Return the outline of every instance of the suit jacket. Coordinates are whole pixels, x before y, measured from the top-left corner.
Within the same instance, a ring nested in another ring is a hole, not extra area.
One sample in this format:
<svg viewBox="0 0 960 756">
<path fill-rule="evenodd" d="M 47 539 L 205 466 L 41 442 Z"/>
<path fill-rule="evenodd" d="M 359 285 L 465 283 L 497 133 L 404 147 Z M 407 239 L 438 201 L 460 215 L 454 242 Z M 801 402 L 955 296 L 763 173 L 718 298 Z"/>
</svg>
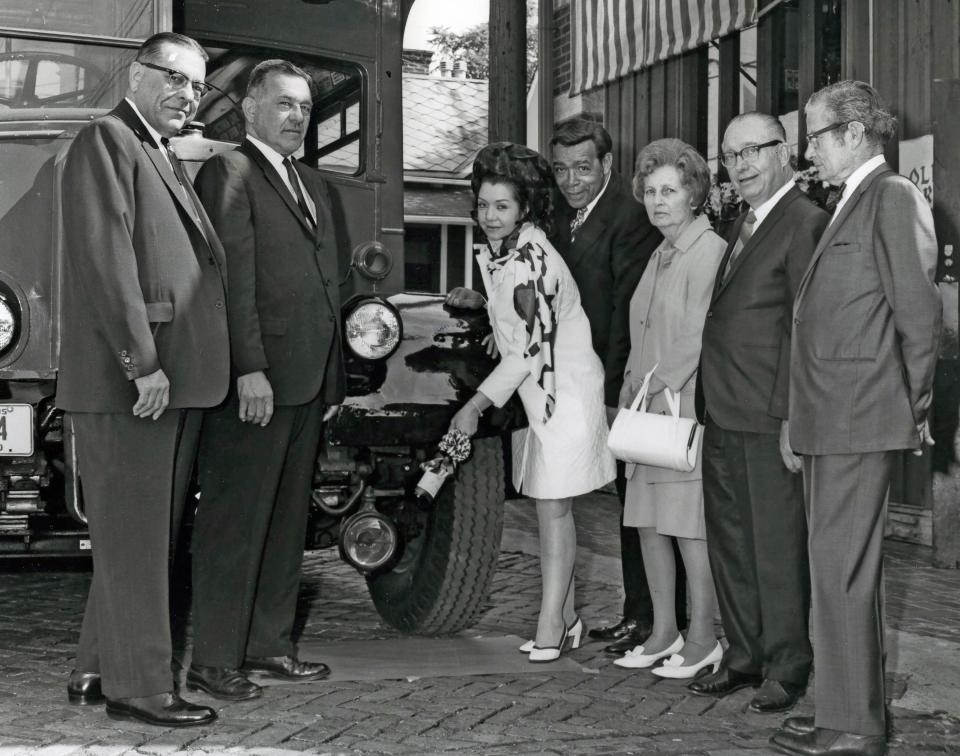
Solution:
<svg viewBox="0 0 960 756">
<path fill-rule="evenodd" d="M 930 403 L 942 316 L 940 296 L 934 281 L 937 259 L 937 247 L 931 211 L 916 187 L 885 164 L 870 173 L 852 193 L 821 238 L 795 299 L 789 416 L 791 445 L 801 454 L 846 454 L 917 448 L 920 443 L 916 426 L 926 419 Z"/>
<path fill-rule="evenodd" d="M 629 325 L 629 303 L 651 255 L 662 239 L 661 234 L 650 224 L 644 207 L 635 200 L 625 181 L 614 172 L 602 195 L 571 243 L 570 222 L 576 213 L 560 197 L 555 204 L 554 227 L 550 239 L 567 264 L 580 291 L 581 303 L 590 323 L 593 345 L 604 366 L 605 374 L 604 394 L 606 406 L 617 406 L 627 356 L 630 350 Z"/>
<path fill-rule="evenodd" d="M 259 149 L 246 139 L 237 150 L 221 154 L 207 161 L 196 176 L 196 188 L 224 245 L 230 279 L 228 309 L 233 366 L 237 376 L 264 370 L 273 388 L 275 405 L 295 405 L 309 403 L 322 391 L 326 404 L 340 403 L 345 393 L 345 379 L 340 340 L 337 252 L 327 187 L 319 173 L 295 160 L 293 164 L 316 207 L 318 226 L 314 230 L 280 176 Z"/>
<path fill-rule="evenodd" d="M 734 224 L 716 279 L 704 327 L 697 395 L 697 416 L 702 424 L 707 413 L 717 425 L 728 430 L 758 433 L 778 433 L 782 419 L 787 419 L 793 299 L 820 237 L 829 221 L 829 215 L 819 208 L 794 186 L 779 200 L 743 247 L 726 276 L 725 271 L 747 213 L 743 214 Z"/>
<path fill-rule="evenodd" d="M 224 398 L 229 380 L 229 351 L 225 304 L 223 248 L 189 184 L 181 186 L 166 157 L 129 104 L 124 100 L 110 113 L 80 130 L 68 152 L 63 179 L 64 263 L 62 320 L 57 405 L 66 410 L 78 412 L 129 412 L 139 396 L 133 380 L 162 368 L 170 381 L 170 408 L 213 406 Z"/>
</svg>

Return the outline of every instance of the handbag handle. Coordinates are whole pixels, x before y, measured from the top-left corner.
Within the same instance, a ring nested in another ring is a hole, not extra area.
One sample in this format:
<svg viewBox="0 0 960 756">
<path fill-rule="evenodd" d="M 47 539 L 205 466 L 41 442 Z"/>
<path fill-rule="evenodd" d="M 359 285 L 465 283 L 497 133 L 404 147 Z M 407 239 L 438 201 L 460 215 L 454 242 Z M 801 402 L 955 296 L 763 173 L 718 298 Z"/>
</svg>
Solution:
<svg viewBox="0 0 960 756">
<path fill-rule="evenodd" d="M 640 390 L 630 406 L 630 411 L 646 411 L 646 398 L 653 373 L 659 365 L 657 362 L 654 366 L 645 376 Z"/>
</svg>

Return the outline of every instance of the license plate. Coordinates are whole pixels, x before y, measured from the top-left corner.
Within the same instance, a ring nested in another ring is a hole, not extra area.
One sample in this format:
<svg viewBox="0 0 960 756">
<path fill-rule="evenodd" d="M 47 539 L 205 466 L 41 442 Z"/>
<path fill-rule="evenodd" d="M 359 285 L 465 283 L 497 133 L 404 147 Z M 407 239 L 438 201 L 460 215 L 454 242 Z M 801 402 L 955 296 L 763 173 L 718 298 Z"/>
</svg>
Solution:
<svg viewBox="0 0 960 756">
<path fill-rule="evenodd" d="M 33 407 L 28 404 L 0 404 L 0 456 L 31 456 L 34 448 L 33 419 Z"/>
</svg>

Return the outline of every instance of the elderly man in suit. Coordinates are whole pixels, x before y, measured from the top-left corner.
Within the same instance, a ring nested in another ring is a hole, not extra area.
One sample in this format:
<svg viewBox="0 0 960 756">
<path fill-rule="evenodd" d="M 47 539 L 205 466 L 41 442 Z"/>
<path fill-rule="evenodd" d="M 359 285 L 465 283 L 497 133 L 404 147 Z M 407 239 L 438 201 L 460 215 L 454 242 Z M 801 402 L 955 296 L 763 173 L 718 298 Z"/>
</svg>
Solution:
<svg viewBox="0 0 960 756">
<path fill-rule="evenodd" d="M 728 646 L 720 670 L 689 684 L 694 693 L 722 697 L 744 687 L 760 686 L 749 707 L 756 712 L 776 712 L 792 707 L 805 688 L 813 657 L 808 635 L 809 579 L 800 459 L 789 446 L 788 397 L 793 299 L 829 217 L 795 186 L 785 130 L 777 117 L 753 111 L 733 118 L 725 131 L 720 157 L 749 209 L 738 218 L 717 276 L 704 329 L 696 402 L 698 418 L 705 426 L 703 450 L 703 482 L 708 551 Z"/>
<path fill-rule="evenodd" d="M 820 241 L 795 298 L 789 408 L 791 448 L 802 455 L 808 518 L 812 593 L 816 716 L 788 718 L 772 743 L 789 754 L 884 754 L 886 750 L 882 584 L 882 547 L 887 493 L 898 450 L 918 450 L 931 441 L 927 422 L 941 325 L 941 305 L 935 281 L 937 247 L 931 210 L 913 183 L 895 173 L 885 161 L 882 149 L 895 130 L 895 120 L 872 87 L 859 81 L 840 81 L 816 92 L 806 104 L 807 152 L 822 179 L 842 188 L 840 200 Z"/>
<path fill-rule="evenodd" d="M 227 392 L 229 362 L 222 250 L 214 230 L 174 155 L 167 151 L 167 142 L 193 115 L 204 89 L 206 53 L 196 42 L 179 34 L 161 33 L 145 41 L 129 69 L 127 96 L 111 113 L 80 130 L 67 156 L 63 180 L 65 237 L 62 334 L 57 405 L 67 411 L 74 433 L 93 549 L 94 573 L 80 637 L 77 665 L 68 682 L 68 700 L 79 705 L 105 702 L 108 716 L 164 726 L 202 725 L 217 718 L 212 709 L 187 703 L 177 695 L 172 675 L 169 612 L 169 542 L 176 534 L 197 443 L 203 408 L 218 404 Z"/>
<path fill-rule="evenodd" d="M 559 125 L 551 141 L 551 162 L 562 199 L 555 204 L 550 239 L 567 264 L 580 292 L 581 302 L 590 323 L 593 347 L 605 368 L 604 396 L 611 420 L 615 414 L 630 344 L 628 316 L 629 302 L 650 257 L 663 237 L 649 222 L 644 207 L 635 200 L 628 185 L 613 170 L 612 140 L 608 132 L 598 122 L 578 117 Z M 610 643 L 604 650 L 617 656 L 643 643 L 652 629 L 653 609 L 644 569 L 637 528 L 620 526 L 622 572 L 625 596 L 622 618 L 610 626 L 589 630 L 589 637 Z M 477 308 L 484 306 L 479 293 L 458 287 L 451 291 L 446 302 L 455 306 Z M 678 618 L 682 615 L 681 627 L 686 626 L 684 581 L 678 581 Z M 619 463 L 616 485 L 622 507 L 626 485 L 623 463 Z"/>
<path fill-rule="evenodd" d="M 247 134 L 239 149 L 210 159 L 197 175 L 196 187 L 224 244 L 230 282 L 228 312 L 235 383 L 225 404 L 207 414 L 201 437 L 199 468 L 201 499 L 194 533 L 193 656 L 186 685 L 225 700 L 255 699 L 262 690 L 244 674 L 248 670 L 291 681 L 322 679 L 330 672 L 325 664 L 298 660 L 292 636 L 311 487 L 323 422 L 333 415 L 346 390 L 339 334 L 337 249 L 327 187 L 317 171 L 290 157 L 302 147 L 310 119 L 312 80 L 303 70 L 284 60 L 267 60 L 253 68 L 242 104 Z"/>
</svg>

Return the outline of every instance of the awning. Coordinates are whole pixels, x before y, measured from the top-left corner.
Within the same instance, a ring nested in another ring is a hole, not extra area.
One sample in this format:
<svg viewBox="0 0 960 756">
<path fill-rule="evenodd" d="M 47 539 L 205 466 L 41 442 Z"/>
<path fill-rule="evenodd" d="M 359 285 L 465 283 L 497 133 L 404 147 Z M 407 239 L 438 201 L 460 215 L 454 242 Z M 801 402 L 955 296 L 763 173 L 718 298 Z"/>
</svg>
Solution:
<svg viewBox="0 0 960 756">
<path fill-rule="evenodd" d="M 763 0 L 572 0 L 570 29 L 572 57 L 571 95 L 575 95 L 652 65 L 657 62 L 695 48 L 714 39 L 756 22 L 758 5 L 764 5 Z"/>
</svg>

